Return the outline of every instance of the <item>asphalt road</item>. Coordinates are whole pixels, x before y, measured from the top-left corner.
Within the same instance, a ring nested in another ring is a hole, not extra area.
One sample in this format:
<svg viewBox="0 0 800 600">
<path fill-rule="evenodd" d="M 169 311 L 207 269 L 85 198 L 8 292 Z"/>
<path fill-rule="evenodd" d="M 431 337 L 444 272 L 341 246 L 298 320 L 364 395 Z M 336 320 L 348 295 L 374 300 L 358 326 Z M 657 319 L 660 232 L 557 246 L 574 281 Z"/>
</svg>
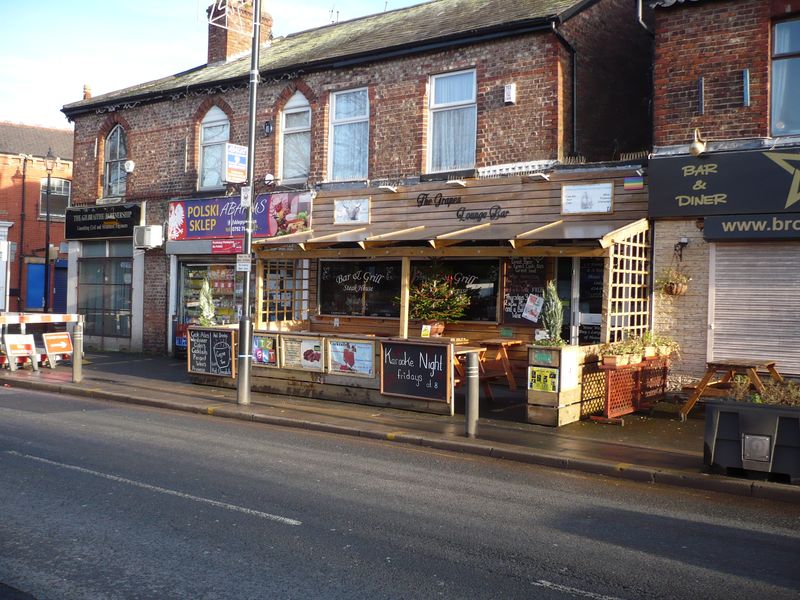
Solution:
<svg viewBox="0 0 800 600">
<path fill-rule="evenodd" d="M 49 599 L 138 598 L 246 599 L 255 598 L 494 598 L 648 598 L 797 598 L 800 591 L 800 513 L 796 505 L 636 483 L 400 445 L 96 401 L 0 388 L 0 597 Z"/>
</svg>

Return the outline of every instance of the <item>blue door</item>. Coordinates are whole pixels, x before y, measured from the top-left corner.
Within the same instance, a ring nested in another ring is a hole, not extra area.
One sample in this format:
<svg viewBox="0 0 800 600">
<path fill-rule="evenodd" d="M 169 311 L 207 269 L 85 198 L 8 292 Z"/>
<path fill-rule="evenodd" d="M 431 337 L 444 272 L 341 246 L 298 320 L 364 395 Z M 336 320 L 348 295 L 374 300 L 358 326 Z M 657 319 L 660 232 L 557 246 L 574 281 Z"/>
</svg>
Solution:
<svg viewBox="0 0 800 600">
<path fill-rule="evenodd" d="M 26 281 L 25 310 L 42 310 L 44 307 L 44 286 L 45 264 L 28 263 L 26 266 Z"/>
<path fill-rule="evenodd" d="M 58 260 L 55 262 L 54 281 L 54 287 L 53 312 L 62 314 L 66 313 L 67 299 L 67 260 Z"/>
</svg>

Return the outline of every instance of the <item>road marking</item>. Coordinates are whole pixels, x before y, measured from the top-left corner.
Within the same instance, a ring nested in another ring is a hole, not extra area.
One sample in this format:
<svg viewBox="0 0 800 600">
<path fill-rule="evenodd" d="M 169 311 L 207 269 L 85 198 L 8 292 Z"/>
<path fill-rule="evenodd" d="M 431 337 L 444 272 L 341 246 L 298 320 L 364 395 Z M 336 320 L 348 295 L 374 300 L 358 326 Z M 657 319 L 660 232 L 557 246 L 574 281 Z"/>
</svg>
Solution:
<svg viewBox="0 0 800 600">
<path fill-rule="evenodd" d="M 561 592 L 568 594 L 585 598 L 589 598 L 593 600 L 621 600 L 621 599 L 592 592 L 558 584 L 542 580 L 533 581 L 533 585 Z"/>
<path fill-rule="evenodd" d="M 297 526 L 302 525 L 301 521 L 281 516 L 263 512 L 231 504 L 197 496 L 117 476 L 96 471 L 73 465 L 62 463 L 39 457 L 10 450 L 4 452 L 7 454 L 82 473 L 87 474 L 147 490 L 206 504 L 220 508 L 278 522 L 286 525 Z"/>
</svg>

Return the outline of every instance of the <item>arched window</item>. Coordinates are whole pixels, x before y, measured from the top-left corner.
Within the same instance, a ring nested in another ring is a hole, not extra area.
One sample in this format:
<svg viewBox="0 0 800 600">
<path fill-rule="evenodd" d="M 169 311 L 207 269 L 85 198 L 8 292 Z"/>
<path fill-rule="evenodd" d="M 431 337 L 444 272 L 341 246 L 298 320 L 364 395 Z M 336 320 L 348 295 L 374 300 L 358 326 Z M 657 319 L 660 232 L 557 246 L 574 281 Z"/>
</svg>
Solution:
<svg viewBox="0 0 800 600">
<path fill-rule="evenodd" d="M 230 123 L 225 113 L 219 108 L 215 106 L 207 112 L 201 123 L 201 145 L 199 185 L 199 189 L 217 189 L 223 186 L 225 151 L 225 143 L 229 141 L 230 129 Z"/>
<path fill-rule="evenodd" d="M 280 179 L 285 182 L 303 181 L 308 178 L 310 166 L 311 116 L 310 106 L 307 99 L 301 92 L 297 91 L 289 100 L 285 106 L 282 113 L 281 131 L 282 135 L 281 142 L 282 146 L 281 155 L 281 170 Z"/>
<path fill-rule="evenodd" d="M 124 163 L 127 159 L 127 140 L 125 132 L 120 125 L 116 125 L 108 135 L 105 142 L 104 173 L 104 197 L 121 197 L 125 195 L 126 189 L 127 174 L 124 168 Z"/>
</svg>

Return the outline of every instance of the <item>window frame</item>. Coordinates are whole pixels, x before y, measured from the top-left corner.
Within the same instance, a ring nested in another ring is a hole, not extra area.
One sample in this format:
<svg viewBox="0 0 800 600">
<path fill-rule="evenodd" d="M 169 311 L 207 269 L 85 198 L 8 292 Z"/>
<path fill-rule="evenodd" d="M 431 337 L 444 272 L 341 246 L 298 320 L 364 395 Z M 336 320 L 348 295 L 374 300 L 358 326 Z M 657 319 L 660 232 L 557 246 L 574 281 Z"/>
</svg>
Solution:
<svg viewBox="0 0 800 600">
<path fill-rule="evenodd" d="M 124 164 L 128 157 L 128 145 L 127 134 L 121 124 L 116 124 L 111 130 L 105 138 L 103 154 L 104 163 L 103 182 L 103 198 L 116 198 L 125 196 L 127 189 L 127 173 L 124 168 Z M 111 178 L 112 170 L 119 170 L 120 180 L 117 189 L 111 190 Z M 124 155 L 119 155 L 120 140 L 124 140 Z M 115 158 L 110 157 L 112 150 L 116 152 Z M 112 149 L 112 142 L 115 147 Z M 116 135 L 116 140 L 112 140 Z"/>
<path fill-rule="evenodd" d="M 264 259 L 261 264 L 261 292 L 257 306 L 258 324 L 260 328 L 278 327 L 283 323 L 298 321 L 302 321 L 308 312 L 308 302 L 309 261 L 305 259 Z M 270 284 L 274 281 L 275 285 Z"/>
<path fill-rule="evenodd" d="M 54 177 L 50 177 L 50 220 L 63 221 L 66 216 L 66 209 L 70 207 L 71 195 L 71 181 L 67 179 Z M 40 198 L 38 216 L 39 219 L 47 219 L 47 177 L 40 178 Z M 53 201 L 54 197 L 66 197 L 66 202 L 63 213 L 53 213 Z M 59 191 L 54 191 L 54 188 L 65 188 Z"/>
<path fill-rule="evenodd" d="M 775 47 L 777 40 L 777 28 L 781 25 L 790 22 L 796 22 L 798 27 L 800 27 L 800 16 L 795 16 L 773 22 L 771 27 L 770 60 L 770 136 L 777 137 L 795 136 L 800 135 L 800 126 L 785 133 L 776 131 L 776 97 L 775 99 L 776 88 L 774 79 L 775 75 L 775 65 L 781 62 L 800 61 L 800 46 L 794 51 L 777 53 Z M 800 114 L 796 119 L 800 122 Z M 799 114 L 800 109 L 796 109 Z"/>
<path fill-rule="evenodd" d="M 307 181 L 310 174 L 311 158 L 311 146 L 312 138 L 311 134 L 312 118 L 312 113 L 310 104 L 306 96 L 299 91 L 296 91 L 284 107 L 280 115 L 280 129 L 279 152 L 280 161 L 279 166 L 279 178 L 282 183 L 301 183 Z M 294 177 L 288 178 L 284 177 L 285 171 L 285 139 L 287 135 L 299 134 L 308 132 L 309 142 L 308 156 L 306 157 L 307 173 L 306 177 Z M 287 127 L 286 120 L 287 115 L 306 113 L 308 113 L 308 122 L 307 126 L 301 127 Z"/>
<path fill-rule="evenodd" d="M 353 88 L 337 91 L 330 94 L 329 142 L 329 147 L 327 165 L 328 178 L 331 182 L 354 181 L 359 181 L 369 179 L 370 137 L 370 107 L 369 86 Z M 337 126 L 359 123 L 365 122 L 367 126 L 365 144 L 366 150 L 363 167 L 364 171 L 363 177 L 351 178 L 336 178 L 334 170 L 335 132 Z M 336 107 L 337 97 L 356 92 L 364 92 L 367 98 L 366 107 L 366 115 L 341 119 L 336 119 Z"/>
<path fill-rule="evenodd" d="M 85 315 L 85 335 L 89 336 L 130 339 L 132 335 L 133 305 L 133 250 L 131 246 L 128 254 L 129 240 L 100 240 L 83 242 L 80 256 L 78 260 L 78 283 L 77 304 L 78 312 Z M 112 334 L 105 326 L 110 322 L 109 318 L 127 317 L 127 334 L 121 335 Z M 84 282 L 84 269 L 93 265 L 99 267 L 102 274 L 102 282 Z M 122 283 L 113 281 L 115 266 L 122 274 L 122 265 L 126 262 L 130 262 L 128 269 L 132 278 L 128 284 L 123 279 Z M 107 303 L 113 302 L 115 298 L 123 298 L 128 309 L 111 308 Z M 99 297 L 101 306 L 97 307 L 87 300 Z M 95 330 L 96 320 L 88 317 L 99 316 L 100 330 Z M 121 290 L 127 292 L 126 297 L 117 296 L 114 292 Z M 90 290 L 96 292 L 94 296 L 87 298 L 86 291 Z M 98 252 L 102 247 L 102 255 Z"/>
<path fill-rule="evenodd" d="M 444 173 L 475 168 L 477 153 L 477 122 L 478 118 L 477 103 L 477 68 L 471 68 L 435 74 L 429 77 L 428 120 L 426 143 L 426 173 Z M 434 114 L 460 109 L 474 106 L 474 123 L 475 135 L 471 141 L 472 145 L 472 165 L 434 170 L 433 164 L 434 160 Z M 447 77 L 468 73 L 472 74 L 472 94 L 471 99 L 437 104 L 435 100 L 437 80 Z"/>
<path fill-rule="evenodd" d="M 225 150 L 224 145 L 230 141 L 231 129 L 231 121 L 227 114 L 218 106 L 212 106 L 205 114 L 199 125 L 199 145 L 197 189 L 200 191 L 225 189 L 224 175 Z M 222 162 L 220 165 L 219 184 L 211 185 L 203 185 L 205 169 L 205 149 L 216 146 L 222 146 Z M 209 142 L 205 142 L 206 129 L 212 127 L 221 125 L 223 124 L 227 125 L 227 137 L 223 140 L 216 140 Z"/>
</svg>

